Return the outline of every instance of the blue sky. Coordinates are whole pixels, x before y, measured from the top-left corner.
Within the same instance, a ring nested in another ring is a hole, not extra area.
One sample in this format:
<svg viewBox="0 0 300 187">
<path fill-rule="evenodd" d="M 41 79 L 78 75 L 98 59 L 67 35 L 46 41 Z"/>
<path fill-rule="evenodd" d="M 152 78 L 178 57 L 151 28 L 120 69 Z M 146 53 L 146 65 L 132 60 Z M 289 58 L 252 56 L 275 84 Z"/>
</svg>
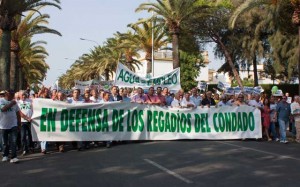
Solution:
<svg viewBox="0 0 300 187">
<path fill-rule="evenodd" d="M 62 10 L 59 10 L 53 7 L 45 8 L 41 12 L 50 14 L 49 25 L 50 28 L 58 30 L 62 35 L 62 37 L 49 34 L 45 34 L 35 37 L 36 40 L 44 40 L 48 42 L 46 48 L 49 54 L 47 61 L 51 69 L 47 72 L 47 77 L 44 83 L 47 86 L 51 86 L 60 75 L 66 72 L 74 61 L 76 59 L 83 54 L 89 52 L 97 43 L 101 45 L 107 38 L 112 37 L 117 31 L 124 32 L 128 31 L 127 24 L 136 22 L 140 18 L 146 18 L 152 15 L 147 12 L 136 13 L 135 10 L 141 3 L 148 2 L 150 0 L 84 0 L 62 0 L 61 3 Z M 221 65 L 220 60 L 216 63 L 210 48 L 210 60 L 214 62 L 209 66 L 214 69 L 215 69 Z M 79 40 L 83 38 L 95 41 L 96 42 Z"/>
</svg>

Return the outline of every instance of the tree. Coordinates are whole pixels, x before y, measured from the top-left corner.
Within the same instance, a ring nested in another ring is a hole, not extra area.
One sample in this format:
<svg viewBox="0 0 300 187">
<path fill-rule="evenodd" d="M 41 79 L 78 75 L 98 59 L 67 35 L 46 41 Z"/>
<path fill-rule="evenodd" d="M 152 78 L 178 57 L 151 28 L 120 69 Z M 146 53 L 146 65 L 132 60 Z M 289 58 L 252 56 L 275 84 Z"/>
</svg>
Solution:
<svg viewBox="0 0 300 187">
<path fill-rule="evenodd" d="M 193 16 L 186 24 L 185 28 L 190 28 L 191 32 L 192 32 L 198 37 L 200 41 L 211 41 L 216 43 L 218 48 L 222 55 L 217 56 L 225 57 L 227 65 L 228 65 L 231 72 L 240 87 L 243 87 L 242 81 L 237 70 L 236 66 L 237 62 L 238 64 L 237 57 L 232 55 L 240 54 L 236 51 L 241 49 L 235 46 L 236 42 L 235 40 L 232 40 L 233 36 L 239 32 L 238 30 L 233 32 L 228 29 L 228 20 L 232 12 L 232 7 L 233 7 L 230 3 L 226 1 L 222 1 L 222 4 L 215 4 L 212 8 L 208 9 L 204 12 L 202 12 L 198 15 Z"/>
<path fill-rule="evenodd" d="M 16 20 L 18 20 L 18 25 L 17 29 L 12 32 L 11 43 L 11 59 L 10 84 L 10 88 L 16 90 L 24 89 L 27 87 L 23 87 L 17 84 L 25 81 L 24 80 L 20 80 L 19 77 L 22 79 L 26 78 L 27 75 L 25 75 L 24 76 L 22 68 L 27 64 L 23 64 L 20 62 L 19 53 L 22 50 L 32 50 L 29 48 L 24 49 L 20 47 L 19 42 L 23 40 L 31 41 L 31 38 L 35 35 L 40 34 L 44 34 L 48 33 L 53 34 L 60 36 L 62 35 L 57 31 L 48 27 L 47 28 L 48 20 L 51 17 L 47 14 L 36 14 L 37 12 L 35 11 L 30 11 L 21 21 L 21 16 L 16 16 Z M 42 8 L 42 6 L 37 8 L 38 11 Z"/>
<path fill-rule="evenodd" d="M 204 0 L 200 1 L 194 0 L 156 0 L 156 3 L 144 3 L 139 6 L 135 11 L 140 11 L 144 10 L 155 13 L 160 18 L 164 21 L 168 28 L 168 31 L 171 36 L 172 40 L 173 62 L 173 69 L 180 67 L 179 54 L 179 36 L 181 32 L 181 24 L 187 20 L 195 13 L 209 7 L 208 4 L 209 1 Z"/>
<path fill-rule="evenodd" d="M 238 7 L 232 16 L 229 22 L 231 28 L 234 28 L 236 22 L 239 17 L 244 13 L 256 7 L 264 7 L 269 10 L 271 16 L 267 19 L 269 23 L 267 26 L 274 31 L 275 31 L 273 35 L 276 34 L 282 36 L 287 35 L 293 35 L 293 27 L 292 22 L 298 27 L 298 52 L 297 54 L 298 58 L 297 62 L 298 70 L 298 80 L 300 80 L 300 58 L 299 54 L 300 48 L 300 30 L 299 25 L 300 1 L 298 0 L 289 0 L 291 1 L 283 0 L 247 0 Z M 290 67 L 290 64 L 293 64 L 293 59 L 295 55 L 289 55 L 293 58 L 287 58 L 290 60 L 280 60 L 284 63 L 286 67 Z M 272 45 L 272 39 L 270 39 L 270 43 L 274 49 L 279 47 L 281 52 L 283 50 L 282 46 L 278 46 Z M 278 43 L 278 39 L 273 38 L 273 43 Z M 299 85 L 299 95 L 300 93 L 300 83 Z M 275 53 L 272 55 L 276 57 Z M 276 64 L 276 59 L 274 59 L 274 60 Z M 281 62 L 277 62 L 278 64 Z M 285 37 L 291 37 L 287 36 Z"/>
<path fill-rule="evenodd" d="M 0 3 L 0 29 L 2 30 L 2 34 L 0 50 L 0 74 L 1 76 L 0 89 L 8 89 L 10 86 L 10 79 L 9 81 L 10 73 L 11 51 L 10 47 L 11 37 L 11 32 L 17 28 L 16 15 L 22 15 L 22 13 L 30 10 L 37 11 L 36 8 L 42 6 L 52 6 L 56 7 L 60 9 L 60 0 L 51 0 L 47 1 L 43 0 L 2 0 Z"/>
<path fill-rule="evenodd" d="M 136 45 L 136 47 L 145 52 L 145 58 L 147 62 L 147 74 L 149 74 L 153 71 L 152 68 L 152 44 L 153 46 L 153 51 L 160 49 L 162 46 L 167 45 L 168 41 L 169 41 L 166 35 L 164 28 L 160 25 L 156 24 L 156 20 L 154 18 L 153 20 L 149 20 L 144 22 L 140 22 L 133 24 L 127 25 L 134 31 L 133 35 L 130 31 L 125 34 L 124 35 L 124 39 L 126 39 L 130 45 Z M 152 32 L 153 34 L 153 44 L 152 43 Z M 123 41 L 123 45 L 127 44 Z"/>
<path fill-rule="evenodd" d="M 197 55 L 186 53 L 188 52 L 181 51 L 180 54 L 180 61 L 182 62 L 180 70 L 181 84 L 182 88 L 186 91 L 187 91 L 197 86 L 197 82 L 196 79 L 199 74 L 200 67 L 204 67 L 204 64 L 203 59 L 201 55 Z"/>
</svg>

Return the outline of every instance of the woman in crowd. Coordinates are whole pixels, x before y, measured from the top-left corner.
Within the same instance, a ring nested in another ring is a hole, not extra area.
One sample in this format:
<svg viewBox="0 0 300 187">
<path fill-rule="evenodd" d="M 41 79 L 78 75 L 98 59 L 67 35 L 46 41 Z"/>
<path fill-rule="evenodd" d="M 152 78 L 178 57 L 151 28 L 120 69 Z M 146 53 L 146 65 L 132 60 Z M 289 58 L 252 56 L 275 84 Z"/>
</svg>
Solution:
<svg viewBox="0 0 300 187">
<path fill-rule="evenodd" d="M 262 113 L 263 125 L 264 132 L 267 137 L 268 142 L 269 141 L 273 141 L 272 140 L 270 137 L 269 132 L 270 122 L 271 124 L 270 119 L 270 114 L 271 112 L 269 99 L 266 97 L 263 101 L 263 108 Z"/>
</svg>

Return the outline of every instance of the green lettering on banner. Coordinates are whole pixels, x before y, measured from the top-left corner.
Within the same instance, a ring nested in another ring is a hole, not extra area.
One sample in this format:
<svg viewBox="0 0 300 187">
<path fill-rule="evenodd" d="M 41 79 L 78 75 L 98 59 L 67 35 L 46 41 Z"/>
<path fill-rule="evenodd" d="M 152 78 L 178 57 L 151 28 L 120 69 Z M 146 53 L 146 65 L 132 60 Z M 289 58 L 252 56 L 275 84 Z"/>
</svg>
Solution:
<svg viewBox="0 0 300 187">
<path fill-rule="evenodd" d="M 67 131 L 68 127 L 68 110 L 66 109 L 62 109 L 61 116 L 61 120 L 60 118 L 61 124 L 61 132 L 63 132 Z"/>
<path fill-rule="evenodd" d="M 95 122 L 96 112 L 98 110 L 94 109 L 89 109 L 88 112 L 88 131 L 91 132 L 95 132 L 96 130 Z"/>
<path fill-rule="evenodd" d="M 149 110 L 147 112 L 147 130 L 148 132 L 152 132 L 152 112 L 153 111 Z"/>
<path fill-rule="evenodd" d="M 219 113 L 218 115 L 218 119 L 219 127 L 221 132 L 224 132 L 225 128 L 225 120 L 223 114 L 224 113 Z"/>
<path fill-rule="evenodd" d="M 47 126 L 45 124 L 46 120 L 47 122 L 47 117 L 48 109 L 46 108 L 42 108 L 41 116 L 40 119 L 41 117 L 40 122 L 40 131 L 42 132 L 46 132 L 47 130 Z"/>
<path fill-rule="evenodd" d="M 160 111 L 158 117 L 158 124 L 159 130 L 160 132 L 164 132 L 165 128 L 164 119 L 163 121 L 164 116 L 164 112 L 162 111 Z"/>
<path fill-rule="evenodd" d="M 158 119 L 157 121 L 158 115 L 158 111 L 153 111 L 153 130 L 154 132 L 158 132 Z"/>
<path fill-rule="evenodd" d="M 97 109 L 96 112 L 96 119 L 97 123 L 96 128 L 96 132 L 100 132 L 102 129 L 102 119 L 101 121 L 102 110 L 101 109 Z"/>
<path fill-rule="evenodd" d="M 55 132 L 56 130 L 56 124 L 55 122 L 57 110 L 56 108 L 52 109 L 53 108 L 49 108 L 47 116 L 47 131 L 49 132 L 53 131 L 51 132 Z"/>
<path fill-rule="evenodd" d="M 226 129 L 226 132 L 231 132 L 231 114 L 229 113 L 225 113 L 224 117 L 225 116 Z"/>
<path fill-rule="evenodd" d="M 236 113 L 232 112 L 231 114 L 232 118 L 232 132 L 235 132 L 237 128 L 237 122 L 238 124 L 237 119 Z"/>
<path fill-rule="evenodd" d="M 187 133 L 190 133 L 192 129 L 192 125 L 191 120 L 192 117 L 190 113 L 188 113 L 187 116 Z"/>
<path fill-rule="evenodd" d="M 131 121 L 132 126 L 132 130 L 133 132 L 137 132 L 139 125 L 138 126 L 139 122 L 139 121 L 138 117 L 139 119 L 138 112 L 137 110 L 134 110 L 132 114 L 132 123 Z"/>
<path fill-rule="evenodd" d="M 200 132 L 200 124 L 201 124 L 200 120 L 200 118 L 201 120 L 200 115 L 196 114 L 194 114 L 195 120 L 194 124 L 195 130 L 196 133 Z"/>
<path fill-rule="evenodd" d="M 87 132 L 87 118 L 88 110 L 86 109 L 82 109 L 82 117 L 81 121 L 82 129 L 83 132 Z"/>
<path fill-rule="evenodd" d="M 141 132 L 143 132 L 144 128 L 144 119 L 143 121 L 144 112 L 145 111 L 141 110 L 139 112 L 139 123 L 140 121 L 139 130 Z"/>
<path fill-rule="evenodd" d="M 108 117 L 108 110 L 106 109 L 104 109 L 104 113 L 102 123 L 103 127 L 102 128 L 103 133 L 104 131 L 109 132 Z"/>
<path fill-rule="evenodd" d="M 187 119 L 184 113 L 181 114 L 180 125 L 180 129 L 182 133 L 185 133 L 186 132 L 187 124 Z"/>
<path fill-rule="evenodd" d="M 168 111 L 165 116 L 165 132 L 171 132 L 170 118 L 170 114 Z"/>
<path fill-rule="evenodd" d="M 176 114 L 172 113 L 171 113 L 171 132 L 175 132 L 176 131 L 176 127 L 177 119 Z"/>
<path fill-rule="evenodd" d="M 242 124 L 242 119 L 240 111 L 238 114 L 238 126 L 237 131 L 242 131 L 243 130 L 242 127 L 243 127 Z"/>
<path fill-rule="evenodd" d="M 122 68 L 118 76 L 117 80 L 122 79 L 120 80 L 124 81 L 123 70 Z"/>
<path fill-rule="evenodd" d="M 71 109 L 70 111 L 69 120 L 69 130 L 70 132 L 74 132 L 75 130 L 75 124 L 74 126 L 75 119 L 74 114 L 75 116 L 75 109 Z"/>
<path fill-rule="evenodd" d="M 112 121 L 112 131 L 115 132 L 118 130 L 118 118 L 119 118 L 118 114 L 118 110 L 114 109 L 113 108 Z"/>
<path fill-rule="evenodd" d="M 206 132 L 211 132 L 211 128 L 209 127 L 208 118 L 208 113 L 205 113 L 205 120 L 206 128 Z"/>
<path fill-rule="evenodd" d="M 131 128 L 130 121 L 131 117 L 130 110 L 128 110 L 127 113 L 127 132 L 131 132 Z"/>
<path fill-rule="evenodd" d="M 173 85 L 177 84 L 177 74 L 173 74 L 172 79 L 172 83 Z"/>
<path fill-rule="evenodd" d="M 76 118 L 76 122 L 75 131 L 78 132 L 80 131 L 79 128 L 81 124 L 81 120 L 82 118 L 81 113 L 81 109 L 76 109 L 76 116 L 75 114 Z"/>
<path fill-rule="evenodd" d="M 180 115 L 178 110 L 176 117 L 177 115 L 177 120 L 176 127 L 178 134 L 180 131 L 180 124 L 181 126 L 180 122 L 180 118 L 181 120 Z"/>
<path fill-rule="evenodd" d="M 213 116 L 213 122 L 215 131 L 218 132 L 220 131 L 217 124 L 218 113 L 214 113 Z"/>
<path fill-rule="evenodd" d="M 248 120 L 249 128 L 252 132 L 253 130 L 254 132 L 255 126 L 255 121 L 253 112 L 250 112 L 249 115 L 248 119 L 249 121 Z"/>
<path fill-rule="evenodd" d="M 248 116 L 246 112 L 244 112 L 242 113 L 243 123 L 243 131 L 247 131 L 248 127 Z"/>
</svg>

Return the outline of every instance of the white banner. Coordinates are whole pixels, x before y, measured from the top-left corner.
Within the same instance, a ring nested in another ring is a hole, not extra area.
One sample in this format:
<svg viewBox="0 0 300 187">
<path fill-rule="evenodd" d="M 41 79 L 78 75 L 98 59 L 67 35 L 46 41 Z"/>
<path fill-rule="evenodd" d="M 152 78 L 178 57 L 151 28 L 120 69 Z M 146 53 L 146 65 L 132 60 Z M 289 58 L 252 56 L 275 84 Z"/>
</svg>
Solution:
<svg viewBox="0 0 300 187">
<path fill-rule="evenodd" d="M 116 72 L 115 81 L 115 85 L 119 86 L 120 87 L 141 87 L 145 89 L 150 87 L 153 86 L 156 88 L 160 86 L 161 87 L 168 87 L 170 91 L 171 90 L 175 91 L 181 89 L 180 80 L 180 68 L 177 68 L 171 72 L 166 74 L 165 75 L 153 78 L 150 79 L 141 77 L 136 74 L 127 68 L 127 67 L 120 63 L 118 63 L 118 66 Z"/>
<path fill-rule="evenodd" d="M 198 108 L 187 110 L 168 108 L 142 104 L 117 102 L 102 104 L 89 103 L 81 104 L 72 104 L 46 99 L 33 99 L 34 112 L 32 126 L 32 133 L 34 141 L 94 141 L 117 140 L 163 140 L 186 139 L 229 139 L 252 138 L 262 138 L 261 123 L 261 115 L 259 110 L 253 107 L 248 106 L 232 107 L 227 106 L 218 108 Z"/>
</svg>

